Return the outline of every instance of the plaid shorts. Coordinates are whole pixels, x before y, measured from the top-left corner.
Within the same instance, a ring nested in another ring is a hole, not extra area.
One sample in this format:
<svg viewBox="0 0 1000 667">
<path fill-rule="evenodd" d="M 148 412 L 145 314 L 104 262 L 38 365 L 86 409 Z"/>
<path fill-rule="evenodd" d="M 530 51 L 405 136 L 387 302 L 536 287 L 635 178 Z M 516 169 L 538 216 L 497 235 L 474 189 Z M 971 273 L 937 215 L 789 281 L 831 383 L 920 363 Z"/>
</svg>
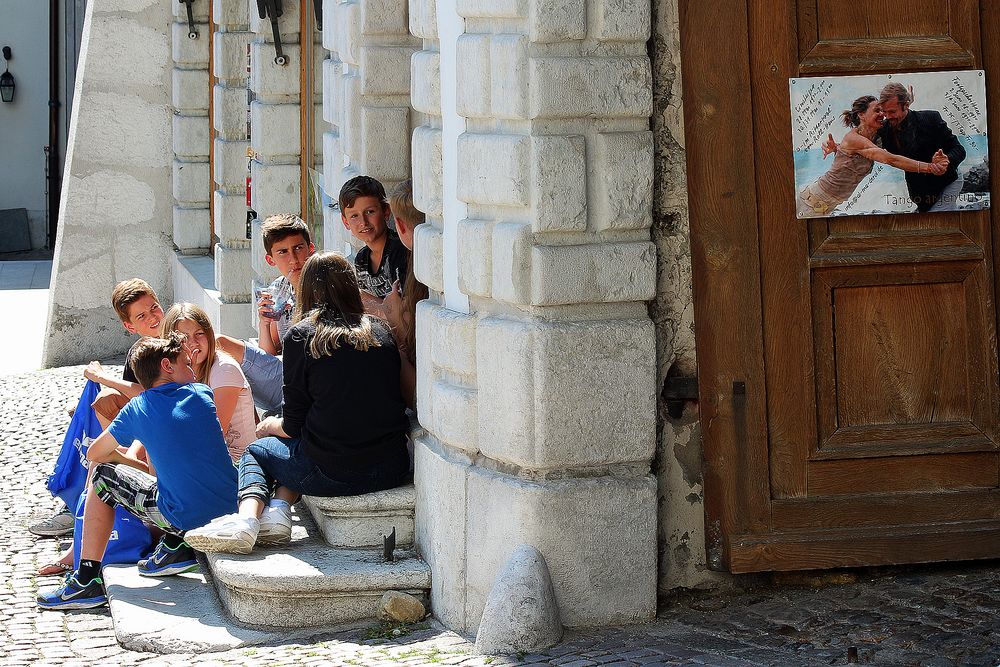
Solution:
<svg viewBox="0 0 1000 667">
<path fill-rule="evenodd" d="M 166 532 L 180 535 L 184 532 L 173 526 L 160 512 L 156 503 L 158 494 L 156 478 L 135 468 L 122 464 L 100 463 L 94 469 L 92 483 L 96 493 L 101 500 L 112 507 L 122 507 L 143 521 L 160 528 Z"/>
</svg>

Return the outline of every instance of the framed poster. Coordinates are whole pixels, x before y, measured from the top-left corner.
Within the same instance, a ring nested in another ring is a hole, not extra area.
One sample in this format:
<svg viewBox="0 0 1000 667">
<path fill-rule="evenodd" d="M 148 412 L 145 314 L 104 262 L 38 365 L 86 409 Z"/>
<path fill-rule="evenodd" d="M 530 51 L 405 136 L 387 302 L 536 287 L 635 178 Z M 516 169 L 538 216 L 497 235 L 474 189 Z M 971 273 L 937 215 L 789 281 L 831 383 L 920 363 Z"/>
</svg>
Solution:
<svg viewBox="0 0 1000 667">
<path fill-rule="evenodd" d="M 797 218 L 989 209 L 990 193 L 984 71 L 976 70 L 943 72 L 903 73 L 858 76 L 793 78 L 789 80 Z"/>
</svg>

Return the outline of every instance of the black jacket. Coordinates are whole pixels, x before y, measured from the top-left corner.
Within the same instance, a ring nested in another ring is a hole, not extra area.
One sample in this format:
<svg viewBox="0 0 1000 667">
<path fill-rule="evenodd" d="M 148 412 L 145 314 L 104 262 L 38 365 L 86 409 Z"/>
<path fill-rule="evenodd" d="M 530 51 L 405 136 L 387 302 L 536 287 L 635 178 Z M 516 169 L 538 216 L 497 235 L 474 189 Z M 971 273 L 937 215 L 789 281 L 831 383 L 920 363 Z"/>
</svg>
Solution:
<svg viewBox="0 0 1000 667">
<path fill-rule="evenodd" d="M 950 161 L 948 170 L 941 176 L 924 173 L 906 172 L 905 178 L 910 196 L 920 212 L 926 211 L 936 203 L 942 190 L 957 179 L 957 168 L 967 155 L 964 148 L 938 112 L 933 110 L 914 111 L 910 110 L 897 129 L 885 125 L 876 135 L 882 140 L 882 147 L 889 152 L 929 163 L 937 149 L 942 149 Z"/>
<path fill-rule="evenodd" d="M 400 363 L 399 355 L 388 328 L 381 320 L 373 319 L 372 326 L 380 345 L 363 352 L 344 342 L 330 355 L 315 359 L 306 351 L 317 329 L 310 320 L 302 320 L 290 329 L 283 340 L 283 428 L 290 437 L 301 439 L 305 454 L 331 479 L 347 482 L 359 482 L 370 477 L 375 468 L 405 474 L 409 465 L 406 443 L 408 424 L 399 381 Z"/>
</svg>

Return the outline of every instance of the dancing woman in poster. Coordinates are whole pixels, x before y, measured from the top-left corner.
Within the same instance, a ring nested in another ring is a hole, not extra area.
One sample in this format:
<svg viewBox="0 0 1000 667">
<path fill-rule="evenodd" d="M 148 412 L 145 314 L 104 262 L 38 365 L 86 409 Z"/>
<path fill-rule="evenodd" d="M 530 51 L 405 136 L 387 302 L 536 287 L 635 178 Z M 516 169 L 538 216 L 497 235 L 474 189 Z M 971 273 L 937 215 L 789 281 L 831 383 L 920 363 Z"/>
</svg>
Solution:
<svg viewBox="0 0 1000 667">
<path fill-rule="evenodd" d="M 947 169 L 949 160 L 940 149 L 933 155 L 931 162 L 922 162 L 888 152 L 873 142 L 875 135 L 883 127 L 884 117 L 876 97 L 868 95 L 854 99 L 851 109 L 841 112 L 844 125 L 850 129 L 836 148 L 834 160 L 827 172 L 814 182 L 801 190 L 796 199 L 797 218 L 823 217 L 831 215 L 838 206 L 851 197 L 858 185 L 871 171 L 876 161 L 910 172 L 942 175 Z M 835 146 L 831 135 L 827 143 Z"/>
</svg>

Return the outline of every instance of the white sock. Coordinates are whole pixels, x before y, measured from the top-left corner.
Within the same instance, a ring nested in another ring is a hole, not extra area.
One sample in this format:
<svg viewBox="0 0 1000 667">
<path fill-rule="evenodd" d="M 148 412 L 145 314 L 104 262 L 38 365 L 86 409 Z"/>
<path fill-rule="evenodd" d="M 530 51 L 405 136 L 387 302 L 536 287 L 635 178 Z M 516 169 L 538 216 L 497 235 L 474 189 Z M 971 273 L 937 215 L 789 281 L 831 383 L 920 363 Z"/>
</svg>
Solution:
<svg viewBox="0 0 1000 667">
<path fill-rule="evenodd" d="M 269 508 L 277 509 L 282 508 L 286 509 L 290 509 L 290 505 L 287 501 L 275 498 L 269 502 Z"/>
</svg>

